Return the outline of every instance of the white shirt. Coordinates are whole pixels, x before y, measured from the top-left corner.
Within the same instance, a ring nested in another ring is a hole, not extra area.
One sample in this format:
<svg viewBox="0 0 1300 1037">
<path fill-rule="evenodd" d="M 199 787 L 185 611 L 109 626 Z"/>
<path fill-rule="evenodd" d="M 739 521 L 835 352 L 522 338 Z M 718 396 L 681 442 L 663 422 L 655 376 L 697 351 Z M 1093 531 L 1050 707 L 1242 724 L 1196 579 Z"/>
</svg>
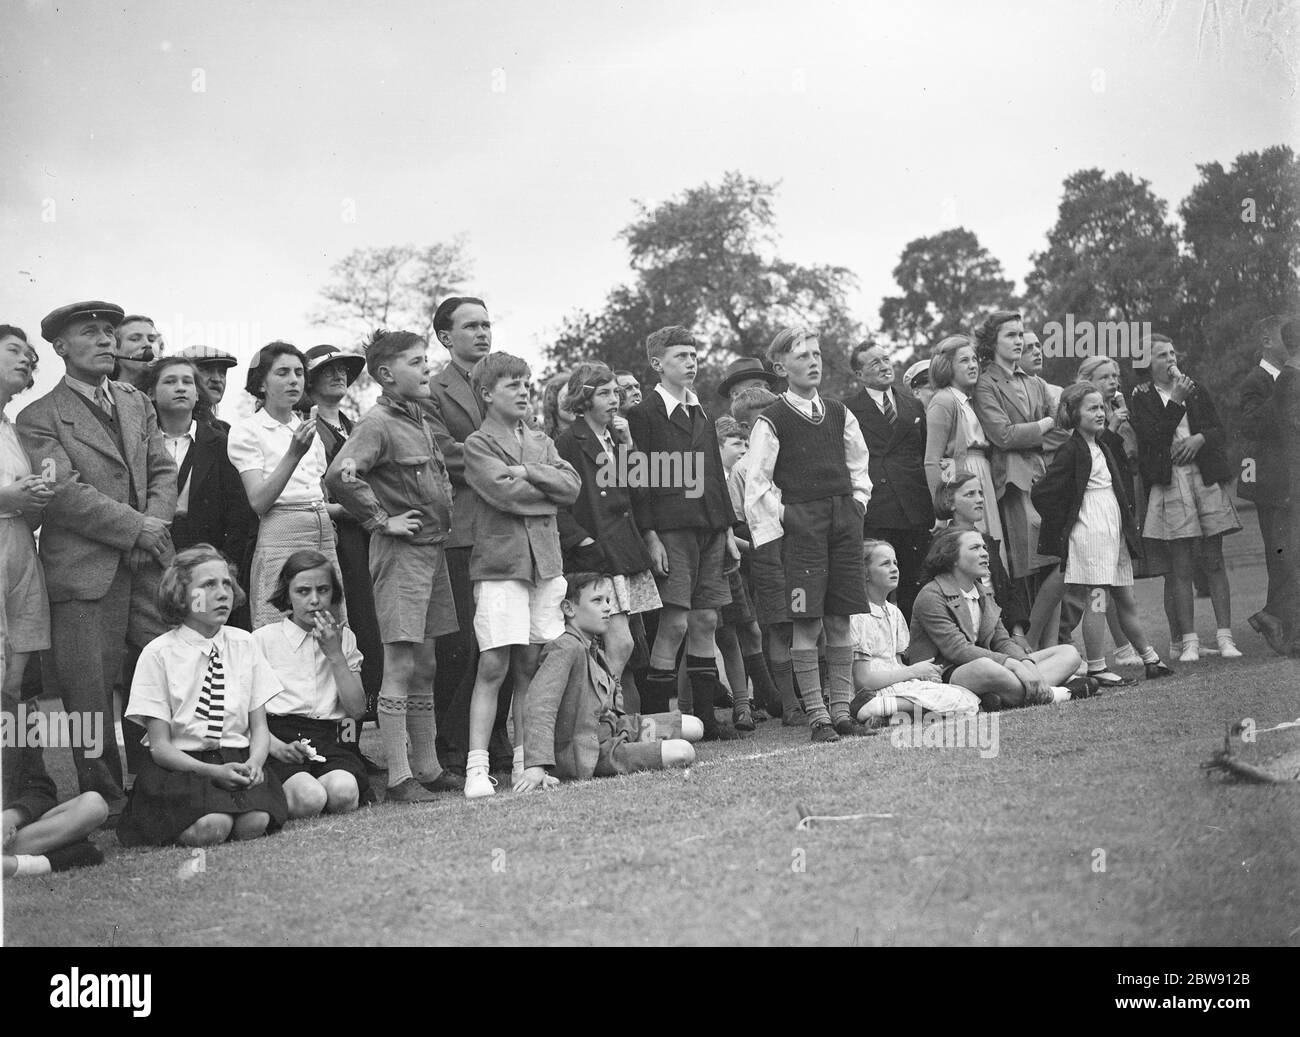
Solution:
<svg viewBox="0 0 1300 1037">
<path fill-rule="evenodd" d="M 910 635 L 907 622 L 898 607 L 888 601 L 881 606 L 870 605 L 867 613 L 855 614 L 850 617 L 850 629 L 856 660 L 880 662 L 891 667 L 898 665 L 900 656 L 907 651 L 910 643 Z"/>
<path fill-rule="evenodd" d="M 29 458 L 22 446 L 15 428 L 6 415 L 0 412 L 0 486 L 8 486 L 32 474 Z M 10 518 L 20 516 L 20 511 L 0 513 L 0 518 Z"/>
<path fill-rule="evenodd" d="M 261 471 L 264 479 L 271 475 L 287 452 L 294 432 L 304 420 L 295 413 L 288 424 L 282 424 L 263 409 L 231 426 L 228 439 L 228 456 L 237 472 Z M 321 482 L 327 467 L 325 448 L 319 435 L 313 438 L 312 446 L 301 458 L 276 503 L 280 505 L 324 502 Z"/>
<path fill-rule="evenodd" d="M 124 715 L 144 726 L 152 718 L 170 722 L 172 743 L 184 752 L 218 748 L 205 737 L 209 721 L 195 717 L 214 642 L 219 651 L 225 677 L 224 707 L 225 715 L 220 748 L 247 748 L 249 744 L 249 713 L 263 706 L 282 688 L 279 680 L 255 644 L 251 633 L 227 626 L 218 631 L 216 637 L 210 640 L 183 624 L 154 639 L 141 651 Z"/>
<path fill-rule="evenodd" d="M 784 508 L 779 489 L 772 480 L 775 466 L 779 453 L 779 440 L 770 420 L 755 420 L 746 457 L 748 476 L 744 490 L 744 510 L 752 535 L 755 548 L 782 537 Z M 872 488 L 869 472 L 869 454 L 856 417 L 845 407 L 844 445 L 846 462 L 855 499 L 865 507 L 869 504 Z M 783 397 L 799 412 L 814 419 L 826 410 L 817 393 L 809 400 L 786 391 Z"/>
<path fill-rule="evenodd" d="M 331 666 L 315 636 L 288 617 L 280 622 L 261 627 L 252 633 L 253 640 L 269 663 L 283 689 L 267 704 L 268 713 L 278 716 L 293 715 L 332 721 L 344 720 L 348 714 L 341 704 Z M 363 659 L 352 631 L 344 626 L 341 631 L 343 653 L 349 670 L 359 674 Z"/>
<path fill-rule="evenodd" d="M 165 432 L 162 433 L 164 445 L 169 455 L 173 460 L 179 473 L 182 463 L 192 448 L 195 438 L 197 422 L 192 421 L 190 427 L 184 432 L 178 435 L 172 435 Z M 187 478 L 185 485 L 181 489 L 177 499 L 176 512 L 177 516 L 188 514 L 190 479 Z"/>
<path fill-rule="evenodd" d="M 963 422 L 967 446 L 977 446 L 988 447 L 988 439 L 974 410 L 970 398 L 963 392 L 954 386 L 948 387 L 959 406 L 959 420 Z"/>
<path fill-rule="evenodd" d="M 1273 380 L 1277 379 L 1280 373 L 1280 369 L 1265 358 L 1261 358 L 1258 365 L 1267 372 Z"/>
<path fill-rule="evenodd" d="M 967 608 L 971 618 L 974 635 L 978 640 L 982 611 L 980 604 L 981 594 L 979 587 L 975 586 L 969 590 L 960 592 L 966 599 Z"/>
<path fill-rule="evenodd" d="M 655 386 L 655 390 L 661 397 L 665 404 L 667 416 L 671 419 L 676 408 L 682 406 L 682 402 L 675 398 L 664 386 L 662 382 Z M 686 405 L 699 408 L 700 404 L 698 397 L 691 389 L 687 388 L 684 395 Z"/>
<path fill-rule="evenodd" d="M 891 389 L 880 390 L 869 387 L 865 387 L 866 391 L 883 415 L 885 414 L 884 399 L 888 397 L 897 417 L 898 409 L 896 396 L 893 395 Z"/>
<path fill-rule="evenodd" d="M 1187 438 L 1191 436 L 1189 424 L 1186 409 L 1184 409 L 1184 413 L 1177 427 L 1175 435 L 1170 445 L 1175 441 L 1181 438 Z M 1172 399 L 1171 395 L 1158 386 L 1154 386 L 1161 399 L 1163 405 L 1167 405 Z"/>
</svg>

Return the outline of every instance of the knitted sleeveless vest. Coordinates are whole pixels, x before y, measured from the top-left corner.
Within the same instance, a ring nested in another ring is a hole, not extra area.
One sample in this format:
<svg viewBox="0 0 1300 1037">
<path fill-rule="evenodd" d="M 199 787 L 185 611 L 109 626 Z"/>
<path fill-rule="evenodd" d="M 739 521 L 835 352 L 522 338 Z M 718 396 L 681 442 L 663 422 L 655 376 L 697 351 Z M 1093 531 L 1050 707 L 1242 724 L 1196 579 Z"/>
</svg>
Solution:
<svg viewBox="0 0 1300 1037">
<path fill-rule="evenodd" d="M 798 503 L 852 494 L 853 488 L 845 457 L 844 438 L 846 410 L 843 404 L 835 400 L 821 399 L 824 410 L 821 420 L 815 423 L 801 414 L 782 396 L 762 412 L 762 417 L 770 422 L 776 432 L 780 446 L 773 477 L 785 503 Z"/>
</svg>

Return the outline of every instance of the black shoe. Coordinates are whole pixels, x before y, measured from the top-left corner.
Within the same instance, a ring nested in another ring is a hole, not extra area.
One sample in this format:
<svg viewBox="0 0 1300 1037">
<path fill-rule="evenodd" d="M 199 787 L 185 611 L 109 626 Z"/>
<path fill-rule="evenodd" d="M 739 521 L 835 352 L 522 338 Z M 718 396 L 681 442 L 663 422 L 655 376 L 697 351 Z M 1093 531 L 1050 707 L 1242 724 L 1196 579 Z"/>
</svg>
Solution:
<svg viewBox="0 0 1300 1037">
<path fill-rule="evenodd" d="M 1145 679 L 1152 680 L 1175 675 L 1175 671 L 1162 661 L 1158 660 L 1155 663 L 1145 663 Z"/>
<path fill-rule="evenodd" d="M 730 725 L 715 722 L 712 726 L 706 726 L 701 741 L 720 741 L 739 740 L 743 737 L 740 731 Z"/>
<path fill-rule="evenodd" d="M 843 717 L 833 723 L 833 727 L 836 733 L 842 736 L 858 737 L 875 735 L 876 731 L 861 724 L 851 717 Z"/>
<path fill-rule="evenodd" d="M 759 706 L 752 709 L 751 716 L 756 723 L 760 723 L 772 719 L 771 715 L 761 706 Z"/>
<path fill-rule="evenodd" d="M 435 800 L 435 796 L 413 777 L 404 780 L 396 786 L 389 787 L 386 791 L 384 802 L 408 804 L 413 803 L 427 803 Z"/>
<path fill-rule="evenodd" d="M 1066 682 L 1065 686 L 1070 692 L 1072 700 L 1088 699 L 1095 696 L 1102 687 L 1126 686 L 1129 682 L 1121 680 L 1119 684 L 1105 684 L 1099 681 L 1095 676 L 1090 675 L 1085 677 L 1076 677 Z"/>
<path fill-rule="evenodd" d="M 998 712 L 1003 711 L 1004 707 L 1001 697 L 996 693 L 987 693 L 980 696 L 981 709 L 986 712 Z"/>
<path fill-rule="evenodd" d="M 837 742 L 841 740 L 840 736 L 833 725 L 828 722 L 820 722 L 812 725 L 810 741 L 814 743 L 824 743 Z"/>
<path fill-rule="evenodd" d="M 45 855 L 49 861 L 53 872 L 65 871 L 75 868 L 99 865 L 103 862 L 103 853 L 86 839 L 72 844 L 49 851 Z"/>
<path fill-rule="evenodd" d="M 432 793 L 453 792 L 463 792 L 465 779 L 463 775 L 455 775 L 445 771 L 436 778 L 430 781 L 419 780 L 419 783 L 428 791 Z"/>
<path fill-rule="evenodd" d="M 748 732 L 756 730 L 755 717 L 748 703 L 743 702 L 733 707 L 733 725 L 737 731 Z"/>
<path fill-rule="evenodd" d="M 1291 650 L 1289 646 L 1284 625 L 1279 619 L 1262 610 L 1248 618 L 1248 622 L 1251 627 L 1263 636 L 1271 650 L 1279 655 L 1286 656 Z"/>
<path fill-rule="evenodd" d="M 1095 683 L 1100 690 L 1107 690 L 1133 686 L 1138 682 L 1108 671 L 1087 673 L 1087 679 Z M 1072 689 L 1072 682 L 1067 682 L 1066 686 Z"/>
<path fill-rule="evenodd" d="M 874 692 L 863 690 L 856 694 L 850 704 L 850 716 L 855 720 L 859 720 L 859 715 L 862 708 L 875 696 Z"/>
</svg>

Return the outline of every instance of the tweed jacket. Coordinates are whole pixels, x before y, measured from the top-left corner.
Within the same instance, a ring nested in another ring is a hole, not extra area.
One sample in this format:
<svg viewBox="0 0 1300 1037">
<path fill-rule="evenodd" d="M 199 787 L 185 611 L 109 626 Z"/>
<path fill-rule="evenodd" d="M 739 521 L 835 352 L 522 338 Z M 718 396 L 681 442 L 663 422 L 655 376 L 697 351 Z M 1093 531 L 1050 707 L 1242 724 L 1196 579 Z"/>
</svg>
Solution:
<svg viewBox="0 0 1300 1037">
<path fill-rule="evenodd" d="M 991 363 L 980 375 L 974 389 L 973 406 L 992 448 L 989 460 L 996 493 L 1000 501 L 1007 485 L 1014 486 L 1027 493 L 1046 469 L 1043 451 L 1045 434 L 1037 423 L 1043 418 L 1054 416 L 1046 384 L 1040 377 L 1019 371 L 1009 375 L 998 363 Z M 1017 383 L 1024 388 L 1028 401 L 1027 407 L 1020 399 L 1016 387 Z"/>
</svg>

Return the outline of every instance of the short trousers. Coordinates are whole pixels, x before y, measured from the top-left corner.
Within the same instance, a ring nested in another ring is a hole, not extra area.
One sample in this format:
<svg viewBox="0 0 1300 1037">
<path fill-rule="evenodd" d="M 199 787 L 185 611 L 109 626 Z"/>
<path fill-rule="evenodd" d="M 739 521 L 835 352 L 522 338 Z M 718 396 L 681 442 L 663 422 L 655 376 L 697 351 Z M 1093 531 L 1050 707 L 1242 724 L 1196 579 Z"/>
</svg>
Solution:
<svg viewBox="0 0 1300 1037">
<path fill-rule="evenodd" d="M 681 714 L 677 710 L 663 713 L 615 715 L 611 712 L 600 716 L 599 756 L 594 772 L 596 777 L 607 777 L 663 768 L 661 740 L 681 737 Z"/>
<path fill-rule="evenodd" d="M 726 555 L 726 532 L 722 531 L 689 528 L 661 531 L 658 535 L 668 555 L 668 576 L 657 579 L 660 597 L 664 605 L 687 609 L 717 609 L 731 601 L 728 581 L 723 572 Z"/>
<path fill-rule="evenodd" d="M 381 640 L 384 644 L 417 643 L 458 631 L 459 627 L 443 546 L 439 544 L 413 544 L 401 538 L 375 533 L 370 540 L 369 569 L 374 589 L 374 602 Z"/>
<path fill-rule="evenodd" d="M 744 572 L 750 567 L 739 567 L 727 573 L 732 602 L 721 607 L 720 620 L 724 625 L 737 626 L 752 622 L 755 617 L 754 607 L 747 589 Z"/>
<path fill-rule="evenodd" d="M 480 651 L 512 645 L 544 644 L 558 637 L 564 631 L 564 619 L 560 607 L 566 591 L 566 579 L 561 576 L 542 580 L 536 584 L 522 580 L 485 580 L 473 582 L 475 607 L 474 630 Z"/>
<path fill-rule="evenodd" d="M 785 504 L 782 522 L 784 530 L 782 554 L 787 595 L 786 618 L 792 620 L 819 618 L 828 615 L 852 615 L 869 611 L 862 546 L 863 518 L 851 494 L 837 497 Z"/>
<path fill-rule="evenodd" d="M 761 626 L 789 622 L 784 567 L 782 560 L 782 539 L 777 539 L 755 548 L 750 560 L 755 618 Z"/>
</svg>

